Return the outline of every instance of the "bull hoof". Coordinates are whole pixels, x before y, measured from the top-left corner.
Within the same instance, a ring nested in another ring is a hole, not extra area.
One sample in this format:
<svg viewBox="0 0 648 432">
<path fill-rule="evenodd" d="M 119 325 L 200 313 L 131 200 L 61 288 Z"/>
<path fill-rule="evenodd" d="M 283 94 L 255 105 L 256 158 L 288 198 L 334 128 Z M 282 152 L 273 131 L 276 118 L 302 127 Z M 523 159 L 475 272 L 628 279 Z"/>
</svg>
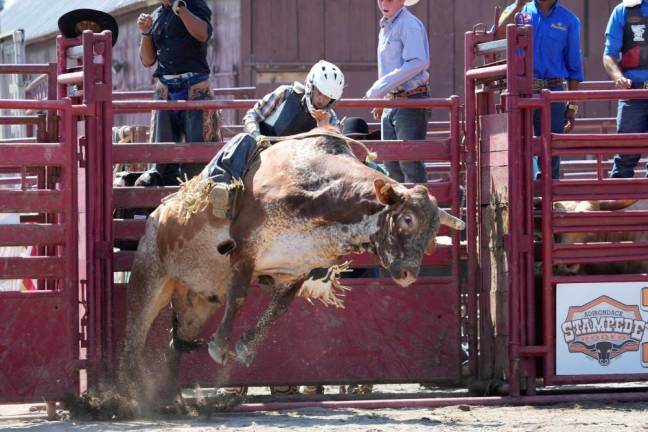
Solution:
<svg viewBox="0 0 648 432">
<path fill-rule="evenodd" d="M 254 353 L 247 347 L 247 345 L 240 341 L 236 344 L 235 351 L 236 359 L 242 364 L 246 367 L 250 366 L 252 362 L 254 357 Z"/>
<path fill-rule="evenodd" d="M 219 344 L 213 340 L 208 343 L 208 352 L 211 358 L 219 365 L 224 366 L 226 363 L 228 355 L 228 350 L 226 344 Z"/>
</svg>

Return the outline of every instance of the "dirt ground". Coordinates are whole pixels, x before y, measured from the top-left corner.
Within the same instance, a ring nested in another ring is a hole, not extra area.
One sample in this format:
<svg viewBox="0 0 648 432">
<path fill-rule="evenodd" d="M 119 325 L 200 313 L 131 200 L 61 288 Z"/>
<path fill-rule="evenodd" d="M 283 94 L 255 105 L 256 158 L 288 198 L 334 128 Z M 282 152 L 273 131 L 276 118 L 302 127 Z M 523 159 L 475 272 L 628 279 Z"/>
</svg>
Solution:
<svg viewBox="0 0 648 432">
<path fill-rule="evenodd" d="M 43 406 L 25 405 L 0 406 L 0 431 L 81 431 L 85 432 L 106 431 L 205 431 L 209 430 L 226 431 L 255 431 L 270 432 L 291 430 L 321 432 L 338 431 L 393 432 L 428 431 L 432 430 L 447 431 L 493 430 L 512 431 L 595 431 L 626 430 L 631 431 L 648 430 L 646 418 L 647 402 L 618 403 L 598 402 L 590 403 L 560 404 L 539 406 L 500 406 L 496 407 L 458 406 L 412 409 L 378 409 L 374 410 L 310 408 L 269 412 L 245 413 L 215 413 L 209 418 L 202 416 L 115 422 L 77 421 L 65 419 L 58 421 L 46 421 L 43 412 L 30 412 L 30 408 L 43 408 Z M 428 392 L 415 385 L 401 386 L 376 386 L 377 396 L 386 392 L 395 393 Z M 264 395 L 266 389 L 253 389 L 252 395 Z M 337 387 L 327 387 L 327 393 L 337 393 Z"/>
</svg>

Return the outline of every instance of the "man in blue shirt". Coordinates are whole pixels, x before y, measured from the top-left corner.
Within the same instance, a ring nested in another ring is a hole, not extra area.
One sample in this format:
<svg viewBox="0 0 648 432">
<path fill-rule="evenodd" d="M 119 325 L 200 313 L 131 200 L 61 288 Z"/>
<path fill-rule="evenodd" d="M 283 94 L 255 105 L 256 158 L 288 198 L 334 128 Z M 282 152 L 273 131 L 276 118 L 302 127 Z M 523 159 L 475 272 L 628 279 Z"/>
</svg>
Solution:
<svg viewBox="0 0 648 432">
<path fill-rule="evenodd" d="M 405 7 L 416 4 L 419 0 L 378 0 L 378 6 L 382 14 L 377 53 L 379 78 L 366 93 L 366 98 L 426 98 L 429 94 L 428 82 L 430 77 L 427 71 L 429 64 L 429 44 L 426 30 L 422 22 Z M 410 109 L 394 108 L 392 109 L 375 109 L 371 112 L 375 119 L 381 118 L 383 140 L 423 140 L 427 137 L 427 109 Z M 385 165 L 392 178 L 400 182 L 425 183 L 427 179 L 424 163 L 420 161 L 388 161 Z"/>
<path fill-rule="evenodd" d="M 580 46 L 580 21 L 575 14 L 563 6 L 556 0 L 536 0 L 529 2 L 525 0 L 518 0 L 510 6 L 502 14 L 496 30 L 496 38 L 500 39 L 505 37 L 507 25 L 515 20 L 519 24 L 528 24 L 533 26 L 534 64 L 534 89 L 539 90 L 545 88 L 554 91 L 564 90 L 565 80 L 569 90 L 577 90 L 584 77 Z M 551 108 L 551 132 L 556 133 L 569 133 L 573 128 L 578 107 L 572 103 L 552 103 Z M 552 178 L 559 178 L 560 157 L 552 157 Z M 540 135 L 540 113 L 537 109 L 534 113 L 534 127 L 536 135 Z M 538 178 L 537 161 L 534 157 L 534 170 Z"/>
<path fill-rule="evenodd" d="M 606 39 L 603 61 L 605 69 L 617 88 L 622 89 L 643 89 L 648 88 L 648 43 L 646 29 L 648 22 L 648 2 L 640 0 L 624 0 L 624 2 L 616 6 L 612 13 L 605 33 Z M 617 118 L 617 133 L 639 133 L 648 132 L 648 100 L 636 100 L 619 100 Z M 637 153 L 632 155 L 616 155 L 610 177 L 617 178 L 632 178 L 640 157 Z M 646 176 L 648 177 L 648 164 Z"/>
</svg>

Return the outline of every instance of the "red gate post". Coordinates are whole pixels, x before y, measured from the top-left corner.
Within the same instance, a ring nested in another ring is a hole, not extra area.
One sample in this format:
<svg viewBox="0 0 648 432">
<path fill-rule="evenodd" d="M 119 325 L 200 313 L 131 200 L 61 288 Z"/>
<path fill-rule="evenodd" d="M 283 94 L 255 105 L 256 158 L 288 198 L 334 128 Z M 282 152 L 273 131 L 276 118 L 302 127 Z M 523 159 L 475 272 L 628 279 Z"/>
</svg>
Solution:
<svg viewBox="0 0 648 432">
<path fill-rule="evenodd" d="M 87 345 L 87 359 L 88 387 L 96 386 L 100 380 L 108 376 L 112 358 L 112 325 L 110 320 L 112 303 L 112 149 L 112 80 L 111 61 L 112 39 L 111 32 L 105 31 L 99 35 L 86 30 L 80 37 L 71 39 L 59 36 L 57 40 L 58 78 L 58 97 L 71 94 L 82 103 L 75 107 L 76 119 L 83 122 L 84 137 L 79 138 L 79 160 L 85 169 L 85 175 L 79 179 L 85 186 L 85 243 L 86 277 L 82 284 L 87 293 L 80 298 L 87 298 L 86 310 L 88 318 Z M 71 51 L 75 51 L 78 65 L 68 68 L 68 62 Z"/>
<path fill-rule="evenodd" d="M 474 303 L 479 299 L 480 334 L 478 378 L 485 381 L 507 379 L 511 396 L 519 396 L 522 388 L 521 377 L 528 377 L 524 387 L 530 395 L 535 391 L 535 362 L 521 354 L 518 348 L 534 338 L 534 326 L 526 320 L 534 315 L 529 302 L 533 297 L 533 239 L 531 157 L 530 118 L 516 106 L 520 98 L 529 97 L 532 92 L 532 58 L 524 54 L 532 52 L 532 34 L 529 27 L 512 25 L 507 28 L 507 40 L 494 41 L 492 33 L 474 31 L 466 33 L 466 133 L 470 161 L 468 175 L 469 213 L 475 225 L 468 234 L 472 249 L 480 249 L 481 263 L 469 263 L 469 275 L 481 274 L 482 289 L 475 293 Z M 505 78 L 507 87 L 500 95 L 501 105 L 496 105 L 496 93 Z M 497 60 L 495 54 L 506 52 L 506 61 Z M 471 313 L 478 315 L 473 306 Z M 475 64 L 480 59 L 484 64 Z"/>
</svg>

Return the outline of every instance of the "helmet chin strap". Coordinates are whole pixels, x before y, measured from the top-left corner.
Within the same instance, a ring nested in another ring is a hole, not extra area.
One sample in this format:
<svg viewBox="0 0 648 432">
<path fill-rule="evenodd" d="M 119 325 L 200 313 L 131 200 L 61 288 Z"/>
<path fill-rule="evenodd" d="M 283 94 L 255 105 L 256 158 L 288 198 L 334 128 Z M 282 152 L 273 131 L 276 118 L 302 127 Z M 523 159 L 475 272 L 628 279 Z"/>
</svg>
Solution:
<svg viewBox="0 0 648 432">
<path fill-rule="evenodd" d="M 312 91 L 310 92 L 306 92 L 305 97 L 307 108 L 309 112 L 313 111 L 315 109 L 312 103 Z"/>
</svg>

